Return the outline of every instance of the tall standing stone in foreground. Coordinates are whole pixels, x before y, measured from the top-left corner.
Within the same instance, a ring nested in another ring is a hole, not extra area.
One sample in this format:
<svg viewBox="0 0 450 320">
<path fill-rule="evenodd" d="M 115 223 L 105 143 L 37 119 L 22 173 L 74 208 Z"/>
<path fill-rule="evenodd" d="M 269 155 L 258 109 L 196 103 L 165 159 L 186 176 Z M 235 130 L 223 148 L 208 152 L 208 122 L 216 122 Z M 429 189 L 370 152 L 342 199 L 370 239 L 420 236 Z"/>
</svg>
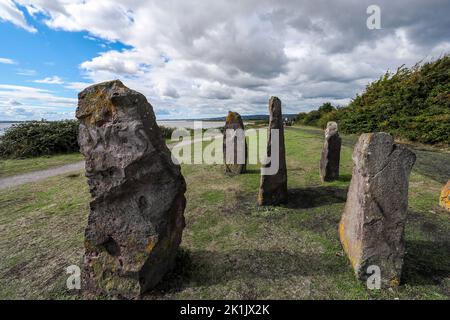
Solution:
<svg viewBox="0 0 450 320">
<path fill-rule="evenodd" d="M 320 175 L 322 181 L 333 181 L 339 179 L 340 152 L 341 148 L 341 139 L 338 132 L 338 127 L 336 122 L 328 122 L 325 132 L 325 140 L 321 156 L 320 165 Z"/>
<path fill-rule="evenodd" d="M 153 109 L 143 95 L 124 86 L 119 80 L 93 85 L 80 92 L 76 116 L 80 121 L 78 142 L 86 161 L 86 174 L 92 197 L 87 227 L 85 231 L 85 247 L 83 281 L 83 288 L 89 294 L 106 294 L 114 296 L 132 298 L 155 286 L 173 266 L 185 223 L 183 215 L 186 203 L 184 194 L 186 189 L 185 182 L 179 167 L 172 162 L 170 153 L 157 126 Z"/>
<path fill-rule="evenodd" d="M 450 180 L 448 180 L 447 184 L 443 187 L 441 192 L 440 199 L 440 203 L 441 207 L 445 209 L 450 212 Z"/>
<path fill-rule="evenodd" d="M 274 158 L 278 156 L 278 162 L 279 166 L 278 171 L 274 174 L 266 175 L 261 172 L 261 177 L 258 198 L 258 205 L 275 205 L 284 204 L 288 201 L 287 178 L 287 174 L 284 137 L 284 131 L 281 105 L 281 101 L 276 97 L 271 97 L 269 101 L 269 133 L 267 149 L 267 157 L 272 159 L 269 163 L 263 166 L 263 168 L 268 168 L 272 165 Z M 276 154 L 271 154 L 271 148 L 274 139 L 272 130 L 278 130 L 279 148 L 274 150 Z"/>
<path fill-rule="evenodd" d="M 399 286 L 405 249 L 404 236 L 404 230 L 408 206 L 408 194 L 409 176 L 416 159 L 415 154 L 405 147 L 394 143 L 392 136 L 386 133 L 372 133 L 361 135 L 353 151 L 354 168 L 344 212 L 339 227 L 340 240 L 359 279 L 366 280 L 374 271 L 371 266 L 379 267 L 381 272 L 381 287 Z"/>
<path fill-rule="evenodd" d="M 224 168 L 225 174 L 237 175 L 245 172 L 246 168 L 247 154 L 247 147 L 245 139 L 244 125 L 240 113 L 229 111 L 226 120 L 224 128 L 223 144 L 224 164 Z"/>
</svg>

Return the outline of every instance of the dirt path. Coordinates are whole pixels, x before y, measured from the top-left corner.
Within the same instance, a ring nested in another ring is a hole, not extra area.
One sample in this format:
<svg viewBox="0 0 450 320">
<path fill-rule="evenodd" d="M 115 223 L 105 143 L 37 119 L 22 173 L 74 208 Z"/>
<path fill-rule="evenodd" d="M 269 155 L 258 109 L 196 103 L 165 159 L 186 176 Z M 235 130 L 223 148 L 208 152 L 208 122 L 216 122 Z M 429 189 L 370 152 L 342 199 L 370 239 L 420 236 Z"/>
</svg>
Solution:
<svg viewBox="0 0 450 320">
<path fill-rule="evenodd" d="M 0 190 L 3 189 L 27 183 L 33 182 L 50 177 L 58 175 L 72 172 L 84 169 L 84 160 L 79 162 L 73 163 L 57 167 L 18 175 L 2 178 L 0 178 Z"/>
<path fill-rule="evenodd" d="M 73 163 L 61 166 L 38 171 L 31 172 L 23 174 L 1 178 L 0 179 L 0 190 L 7 188 L 41 180 L 46 178 L 77 171 L 84 169 L 85 164 L 84 160 L 79 162 Z M 193 141 L 180 143 L 179 146 L 186 145 L 186 144 L 199 142 L 203 139 L 193 139 Z M 167 146 L 171 149 L 176 143 L 172 143 Z"/>
</svg>

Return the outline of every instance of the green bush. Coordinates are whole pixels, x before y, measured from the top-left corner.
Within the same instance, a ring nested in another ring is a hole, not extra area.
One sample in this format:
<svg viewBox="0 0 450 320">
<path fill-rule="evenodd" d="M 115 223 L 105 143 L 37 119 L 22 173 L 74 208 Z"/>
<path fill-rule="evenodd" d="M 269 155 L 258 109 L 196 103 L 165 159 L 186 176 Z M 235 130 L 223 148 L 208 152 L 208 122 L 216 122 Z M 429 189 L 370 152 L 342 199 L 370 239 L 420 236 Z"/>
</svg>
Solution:
<svg viewBox="0 0 450 320">
<path fill-rule="evenodd" d="M 161 132 L 164 139 L 170 139 L 175 128 L 167 127 L 163 126 L 159 126 Z"/>
<path fill-rule="evenodd" d="M 22 158 L 61 153 L 74 152 L 79 150 L 77 141 L 78 125 L 78 121 L 74 120 L 66 120 L 64 121 L 34 121 L 16 124 L 6 130 L 5 134 L 0 137 L 0 158 Z"/>
<path fill-rule="evenodd" d="M 299 113 L 296 118 L 295 122 L 300 124 L 312 126 L 317 126 L 324 127 L 322 118 L 327 116 L 330 113 L 334 112 L 336 109 L 335 107 L 331 105 L 332 104 L 328 102 L 326 103 L 325 103 L 316 110 L 311 111 L 307 113 Z M 325 125 L 326 127 L 326 122 Z"/>
<path fill-rule="evenodd" d="M 418 142 L 433 144 L 439 143 L 444 144 L 450 144 L 450 56 L 446 55 L 434 61 L 422 64 L 418 64 L 411 68 L 399 67 L 395 73 L 388 72 L 377 80 L 369 84 L 361 95 L 357 95 L 348 106 L 329 111 L 330 107 L 325 109 L 329 112 L 320 112 L 321 109 L 299 114 L 299 123 L 324 127 L 327 121 L 337 121 L 343 133 L 358 133 L 382 131 L 391 133 L 395 136 Z M 316 119 L 319 113 L 321 118 Z"/>
</svg>

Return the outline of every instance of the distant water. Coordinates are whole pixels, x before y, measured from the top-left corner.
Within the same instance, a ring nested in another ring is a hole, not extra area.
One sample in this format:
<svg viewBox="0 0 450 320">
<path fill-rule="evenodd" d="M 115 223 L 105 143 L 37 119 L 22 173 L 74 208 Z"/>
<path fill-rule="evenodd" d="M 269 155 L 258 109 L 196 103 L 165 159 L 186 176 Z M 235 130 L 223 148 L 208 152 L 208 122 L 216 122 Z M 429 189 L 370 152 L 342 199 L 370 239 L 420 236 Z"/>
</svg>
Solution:
<svg viewBox="0 0 450 320">
<path fill-rule="evenodd" d="M 194 127 L 194 121 L 192 120 L 157 120 L 158 125 L 174 128 L 180 128 L 193 129 Z M 219 128 L 225 125 L 225 121 L 201 121 L 202 128 L 208 129 L 211 128 Z"/>
<path fill-rule="evenodd" d="M 10 127 L 14 124 L 16 123 L 0 123 L 0 136 L 3 135 L 5 130 Z"/>
<path fill-rule="evenodd" d="M 173 128 L 183 128 L 190 129 L 194 128 L 194 121 L 192 120 L 160 120 L 156 122 L 160 125 Z M 225 125 L 224 121 L 202 121 L 202 128 L 208 129 L 211 128 L 219 128 Z M 0 136 L 3 135 L 5 130 L 10 127 L 16 123 L 0 123 Z"/>
</svg>

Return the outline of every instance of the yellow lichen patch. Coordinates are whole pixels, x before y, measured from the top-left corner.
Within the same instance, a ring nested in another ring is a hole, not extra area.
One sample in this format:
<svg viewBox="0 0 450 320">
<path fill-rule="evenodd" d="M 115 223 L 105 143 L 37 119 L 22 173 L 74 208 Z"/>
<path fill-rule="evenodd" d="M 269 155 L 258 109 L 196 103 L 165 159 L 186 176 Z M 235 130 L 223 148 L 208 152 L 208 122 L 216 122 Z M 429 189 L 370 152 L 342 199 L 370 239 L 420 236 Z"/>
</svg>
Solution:
<svg viewBox="0 0 450 320">
<path fill-rule="evenodd" d="M 439 205 L 448 211 L 450 211 L 450 179 L 445 186 L 443 188 L 441 192 Z"/>
<path fill-rule="evenodd" d="M 157 238 L 153 236 L 152 235 L 149 239 L 147 244 L 145 248 L 145 251 L 148 253 L 152 252 L 157 242 Z"/>
<path fill-rule="evenodd" d="M 227 116 L 226 119 L 226 123 L 231 123 L 235 121 L 236 117 L 236 113 L 231 111 L 229 111 Z"/>
<path fill-rule="evenodd" d="M 86 250 L 90 251 L 94 251 L 95 249 L 96 248 L 92 245 L 90 241 L 86 240 L 84 242 L 84 246 Z"/>
<path fill-rule="evenodd" d="M 396 277 L 394 277 L 394 278 L 390 280 L 390 286 L 393 287 L 398 287 L 400 284 L 400 280 Z"/>
<path fill-rule="evenodd" d="M 94 125 L 98 125 L 105 122 L 106 118 L 115 115 L 117 111 L 115 107 L 111 102 L 110 98 L 105 94 L 104 90 L 98 90 L 95 94 L 91 99 L 92 103 L 88 106 L 86 110 L 88 114 L 86 118 L 86 121 Z"/>
<path fill-rule="evenodd" d="M 83 102 L 80 104 L 76 114 L 77 118 L 82 119 L 87 123 L 94 125 L 101 125 L 113 118 L 117 114 L 117 110 L 111 100 L 111 94 L 120 90 L 124 90 L 127 88 L 120 82 L 117 81 L 112 84 L 110 83 L 100 84 L 93 88 L 87 89 L 83 98 Z"/>
<path fill-rule="evenodd" d="M 359 254 L 361 249 L 361 245 L 358 240 L 356 243 L 349 243 L 349 242 L 345 233 L 345 226 L 343 221 L 341 221 L 339 225 L 339 232 L 340 240 L 344 250 L 346 253 L 350 261 L 353 268 L 355 269 L 358 267 L 359 259 Z"/>
</svg>

